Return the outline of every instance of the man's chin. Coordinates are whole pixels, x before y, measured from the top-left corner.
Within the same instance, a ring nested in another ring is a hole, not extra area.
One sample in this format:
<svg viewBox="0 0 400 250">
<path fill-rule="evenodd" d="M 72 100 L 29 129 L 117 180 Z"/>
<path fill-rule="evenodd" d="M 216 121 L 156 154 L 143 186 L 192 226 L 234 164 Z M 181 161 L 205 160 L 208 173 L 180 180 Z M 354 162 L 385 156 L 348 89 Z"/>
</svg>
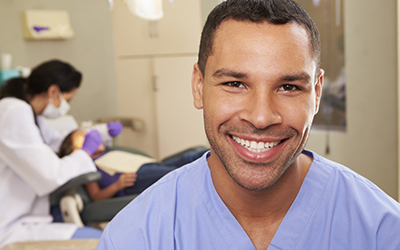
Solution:
<svg viewBox="0 0 400 250">
<path fill-rule="evenodd" d="M 264 180 L 266 179 L 261 180 L 258 182 L 253 179 L 251 180 L 233 180 L 241 187 L 247 190 L 252 191 L 260 191 L 265 190 L 269 188 L 275 184 L 276 180 L 272 181 Z"/>
</svg>

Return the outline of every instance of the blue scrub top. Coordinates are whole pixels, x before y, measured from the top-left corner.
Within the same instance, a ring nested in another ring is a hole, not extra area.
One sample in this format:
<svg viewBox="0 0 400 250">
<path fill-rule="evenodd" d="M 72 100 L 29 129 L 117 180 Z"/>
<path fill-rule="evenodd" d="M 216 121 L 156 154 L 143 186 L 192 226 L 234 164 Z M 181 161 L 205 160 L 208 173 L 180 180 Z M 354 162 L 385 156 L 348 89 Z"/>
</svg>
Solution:
<svg viewBox="0 0 400 250">
<path fill-rule="evenodd" d="M 271 243 L 268 250 L 280 250 L 296 249 L 300 250 L 375 249 L 400 249 L 400 241 L 398 235 L 400 231 L 400 205 L 371 182 L 347 168 L 310 152 L 305 152 L 315 158 L 295 200 L 282 222 Z M 219 197 L 213 185 L 206 159 L 206 154 L 201 159 L 169 174 L 145 191 L 120 212 L 108 225 L 104 232 L 97 249 L 200 249 L 241 249 L 255 249 L 251 241 L 243 229 Z"/>
</svg>

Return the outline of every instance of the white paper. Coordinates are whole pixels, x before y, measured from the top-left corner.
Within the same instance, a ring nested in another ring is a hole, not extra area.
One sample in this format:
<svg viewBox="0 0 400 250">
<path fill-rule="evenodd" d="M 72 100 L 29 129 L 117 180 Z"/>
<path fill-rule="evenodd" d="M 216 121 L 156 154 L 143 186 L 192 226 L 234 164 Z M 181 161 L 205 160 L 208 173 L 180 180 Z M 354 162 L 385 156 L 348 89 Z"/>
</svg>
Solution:
<svg viewBox="0 0 400 250">
<path fill-rule="evenodd" d="M 116 151 L 111 151 L 102 156 L 98 158 L 94 161 L 97 166 L 101 169 L 108 174 L 112 176 L 116 173 L 131 173 L 135 172 L 144 164 L 149 163 L 156 162 L 156 160 L 152 158 L 128 152 L 115 150 Z"/>
</svg>

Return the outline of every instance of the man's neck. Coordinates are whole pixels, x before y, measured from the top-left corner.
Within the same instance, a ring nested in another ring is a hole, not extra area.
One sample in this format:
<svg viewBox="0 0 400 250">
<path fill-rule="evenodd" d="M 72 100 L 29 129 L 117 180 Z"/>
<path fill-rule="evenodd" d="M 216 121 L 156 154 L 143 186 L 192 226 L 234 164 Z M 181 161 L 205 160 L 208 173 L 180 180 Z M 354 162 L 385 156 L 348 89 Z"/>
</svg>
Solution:
<svg viewBox="0 0 400 250">
<path fill-rule="evenodd" d="M 266 249 L 272 240 L 278 228 L 297 195 L 300 189 L 304 179 L 312 163 L 312 158 L 303 154 L 301 154 L 298 158 L 285 172 L 277 181 L 274 185 L 264 190 L 256 191 L 248 190 L 240 186 L 219 169 L 214 169 L 210 165 L 211 174 L 215 188 L 220 197 L 248 235 L 257 249 Z"/>
</svg>

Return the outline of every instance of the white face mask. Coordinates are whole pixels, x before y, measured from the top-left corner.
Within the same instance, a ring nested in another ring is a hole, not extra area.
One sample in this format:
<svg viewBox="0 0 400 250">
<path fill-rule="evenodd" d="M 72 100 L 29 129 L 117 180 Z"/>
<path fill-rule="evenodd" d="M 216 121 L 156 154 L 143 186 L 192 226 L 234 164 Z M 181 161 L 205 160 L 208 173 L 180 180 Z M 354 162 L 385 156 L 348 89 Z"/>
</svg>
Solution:
<svg viewBox="0 0 400 250">
<path fill-rule="evenodd" d="M 61 106 L 57 107 L 53 104 L 53 102 L 52 98 L 49 99 L 49 103 L 44 110 L 42 114 L 45 117 L 50 119 L 54 119 L 64 115 L 67 114 L 70 109 L 70 105 L 69 104 L 63 97 L 60 91 L 59 90 L 60 105 Z"/>
</svg>

